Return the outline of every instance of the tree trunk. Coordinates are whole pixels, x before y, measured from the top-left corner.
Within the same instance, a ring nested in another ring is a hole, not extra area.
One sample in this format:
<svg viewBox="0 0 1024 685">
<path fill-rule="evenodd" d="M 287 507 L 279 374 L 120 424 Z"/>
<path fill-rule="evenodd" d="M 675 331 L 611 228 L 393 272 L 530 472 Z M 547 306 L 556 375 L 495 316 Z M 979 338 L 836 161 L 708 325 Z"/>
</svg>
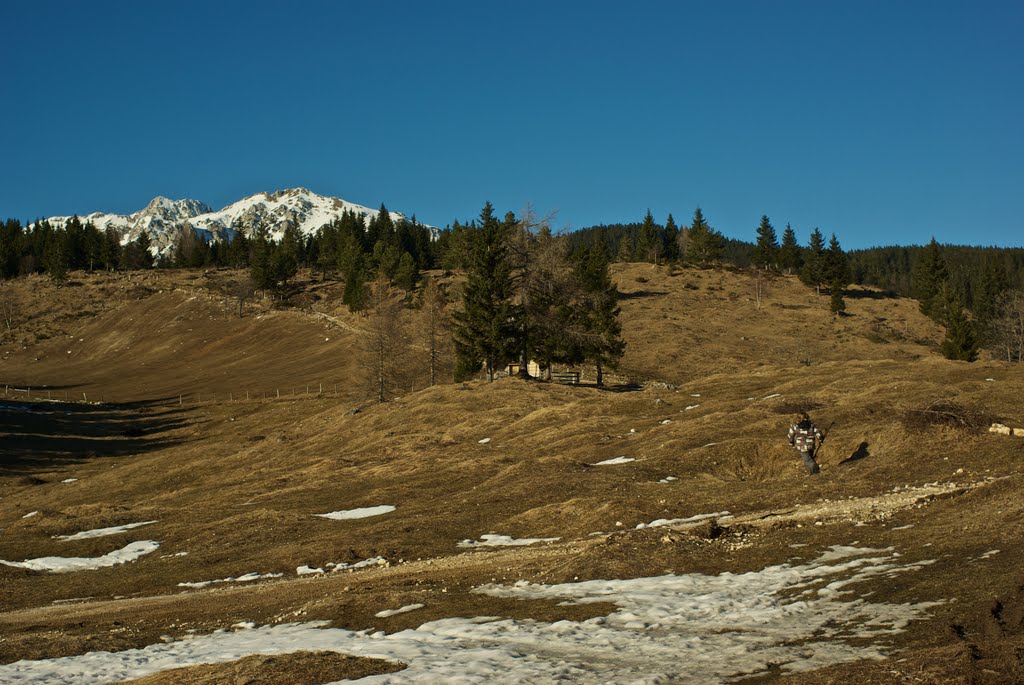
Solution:
<svg viewBox="0 0 1024 685">
<path fill-rule="evenodd" d="M 597 387 L 603 387 L 603 371 L 602 364 L 599 358 L 596 363 L 597 375 L 597 379 L 596 383 Z"/>
</svg>

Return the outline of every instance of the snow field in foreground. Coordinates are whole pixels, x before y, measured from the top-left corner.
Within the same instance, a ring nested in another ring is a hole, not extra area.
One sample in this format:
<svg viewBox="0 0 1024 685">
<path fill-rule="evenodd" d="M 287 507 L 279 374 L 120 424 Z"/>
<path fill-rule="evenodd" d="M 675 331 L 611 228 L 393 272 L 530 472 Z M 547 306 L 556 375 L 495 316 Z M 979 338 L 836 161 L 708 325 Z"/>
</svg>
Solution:
<svg viewBox="0 0 1024 685">
<path fill-rule="evenodd" d="M 887 637 L 903 631 L 909 622 L 922 619 L 937 602 L 894 604 L 868 601 L 869 591 L 861 597 L 853 587 L 866 580 L 884 581 L 919 569 L 931 562 L 902 563 L 894 550 L 836 546 L 809 563 L 775 565 L 756 572 L 711 576 L 691 574 L 620 580 L 595 580 L 554 585 L 540 585 L 520 582 L 510 586 L 490 584 L 472 590 L 489 596 L 519 599 L 544 599 L 570 604 L 611 603 L 618 608 L 608 615 L 581 621 L 546 622 L 492 617 L 442 619 L 393 634 L 325 628 L 326 622 L 266 626 L 238 632 L 222 632 L 115 653 L 95 652 L 73 657 L 0 665 L 0 681 L 7 683 L 101 683 L 135 678 L 172 668 L 205 663 L 226 663 L 250 655 L 322 649 L 407 663 L 405 671 L 349 681 L 363 684 L 460 682 L 465 683 L 549 682 L 561 679 L 585 683 L 653 683 L 680 680 L 693 684 L 726 683 L 740 675 L 764 672 L 771 663 L 796 672 L 817 669 L 831 664 L 884 656 Z"/>
</svg>

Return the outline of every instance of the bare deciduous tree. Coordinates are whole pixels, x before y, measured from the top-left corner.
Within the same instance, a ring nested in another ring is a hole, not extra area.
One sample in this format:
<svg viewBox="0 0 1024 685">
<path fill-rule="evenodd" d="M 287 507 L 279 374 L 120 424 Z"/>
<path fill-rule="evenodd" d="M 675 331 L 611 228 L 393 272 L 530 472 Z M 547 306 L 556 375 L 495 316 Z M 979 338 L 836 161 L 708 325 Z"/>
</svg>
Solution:
<svg viewBox="0 0 1024 685">
<path fill-rule="evenodd" d="M 423 290 L 421 304 L 422 337 L 426 346 L 430 386 L 436 385 L 440 377 L 450 375 L 451 371 L 452 346 L 451 341 L 451 320 L 447 309 L 448 299 L 444 288 L 436 279 L 428 278 Z"/>
<path fill-rule="evenodd" d="M 365 381 L 370 394 L 377 402 L 382 403 L 391 399 L 404 389 L 403 380 L 407 374 L 404 364 L 409 349 L 403 307 L 403 294 L 394 287 L 386 276 L 380 274 L 368 285 L 369 293 L 366 333 L 363 349 Z"/>
<path fill-rule="evenodd" d="M 1024 362 L 1024 292 L 1017 290 L 1006 290 L 998 297 L 994 308 L 995 314 L 989 326 L 989 338 L 993 348 L 1005 353 L 1007 361 L 1020 363 Z"/>
<path fill-rule="evenodd" d="M 0 317 L 2 317 L 3 323 L 8 332 L 12 331 L 15 324 L 19 309 L 19 301 L 18 294 L 11 283 L 5 282 L 0 282 Z"/>
</svg>

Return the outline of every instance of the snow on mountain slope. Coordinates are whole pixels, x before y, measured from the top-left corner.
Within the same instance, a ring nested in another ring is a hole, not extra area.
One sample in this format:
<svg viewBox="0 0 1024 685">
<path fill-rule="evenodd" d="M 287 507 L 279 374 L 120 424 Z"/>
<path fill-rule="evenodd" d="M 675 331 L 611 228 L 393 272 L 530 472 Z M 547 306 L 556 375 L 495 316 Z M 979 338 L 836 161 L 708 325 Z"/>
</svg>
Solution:
<svg viewBox="0 0 1024 685">
<path fill-rule="evenodd" d="M 155 254 L 168 253 L 188 226 L 206 240 L 230 240 L 238 229 L 250 236 L 255 230 L 265 229 L 273 240 L 279 240 L 289 225 L 296 225 L 304 235 L 313 234 L 323 226 L 341 217 L 345 211 L 351 211 L 367 220 L 378 215 L 379 211 L 334 197 L 321 196 L 304 188 L 295 188 L 269 193 L 261 192 L 238 201 L 216 212 L 203 203 L 192 199 L 173 200 L 157 196 L 142 210 L 127 215 L 95 213 L 79 218 L 84 222 L 90 222 L 101 231 L 112 228 L 121 234 L 123 244 L 133 240 L 143 231 L 149 234 Z M 52 226 L 64 226 L 72 217 L 65 216 L 48 218 Z M 404 219 L 405 215 L 388 211 L 394 222 Z"/>
</svg>

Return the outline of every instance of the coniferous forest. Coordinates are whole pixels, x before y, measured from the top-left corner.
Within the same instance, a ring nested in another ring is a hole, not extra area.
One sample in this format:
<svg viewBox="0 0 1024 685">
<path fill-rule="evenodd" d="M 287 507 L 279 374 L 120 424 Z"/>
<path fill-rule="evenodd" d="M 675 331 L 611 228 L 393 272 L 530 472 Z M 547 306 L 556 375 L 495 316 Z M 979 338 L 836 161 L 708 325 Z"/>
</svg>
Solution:
<svg viewBox="0 0 1024 685">
<path fill-rule="evenodd" d="M 638 223 L 598 225 L 558 235 L 531 215 L 497 217 L 489 202 L 477 219 L 435 230 L 411 220 L 394 221 L 385 207 L 369 220 L 350 211 L 310 236 L 300 233 L 297 220 L 287 224 L 280 240 L 274 242 L 265 231 L 235 231 L 231 241 L 207 241 L 194 231 L 184 231 L 171 249 L 156 257 L 146 232 L 125 243 L 114 229 L 101 231 L 75 217 L 59 228 L 42 219 L 27 227 L 12 218 L 0 225 L 0 276 L 4 279 L 44 272 L 61 284 L 72 271 L 231 267 L 249 270 L 252 287 L 283 299 L 300 268 L 343 283 L 343 302 L 356 312 L 373 306 L 371 282 L 380 278 L 410 301 L 423 284 L 422 272 L 437 269 L 466 273 L 467 281 L 454 324 L 455 377 L 465 377 L 483 366 L 489 376 L 508 363 L 540 358 L 548 370 L 552 364 L 590 362 L 598 368 L 613 367 L 623 351 L 616 317 L 615 288 L 608 275 L 608 263 L 645 261 L 665 265 L 716 266 L 794 274 L 828 300 L 836 316 L 845 312 L 844 293 L 850 284 L 875 286 L 890 294 L 918 299 L 922 311 L 947 328 L 943 351 L 947 357 L 974 361 L 981 346 L 1013 362 L 1024 358 L 1024 248 L 971 247 L 938 244 L 878 247 L 844 252 L 838 237 L 815 229 L 803 239 L 788 225 L 779 232 L 766 215 L 750 231 L 753 242 L 728 238 L 715 229 L 699 207 L 682 223 L 670 213 L 661 224 L 648 211 Z"/>
</svg>

